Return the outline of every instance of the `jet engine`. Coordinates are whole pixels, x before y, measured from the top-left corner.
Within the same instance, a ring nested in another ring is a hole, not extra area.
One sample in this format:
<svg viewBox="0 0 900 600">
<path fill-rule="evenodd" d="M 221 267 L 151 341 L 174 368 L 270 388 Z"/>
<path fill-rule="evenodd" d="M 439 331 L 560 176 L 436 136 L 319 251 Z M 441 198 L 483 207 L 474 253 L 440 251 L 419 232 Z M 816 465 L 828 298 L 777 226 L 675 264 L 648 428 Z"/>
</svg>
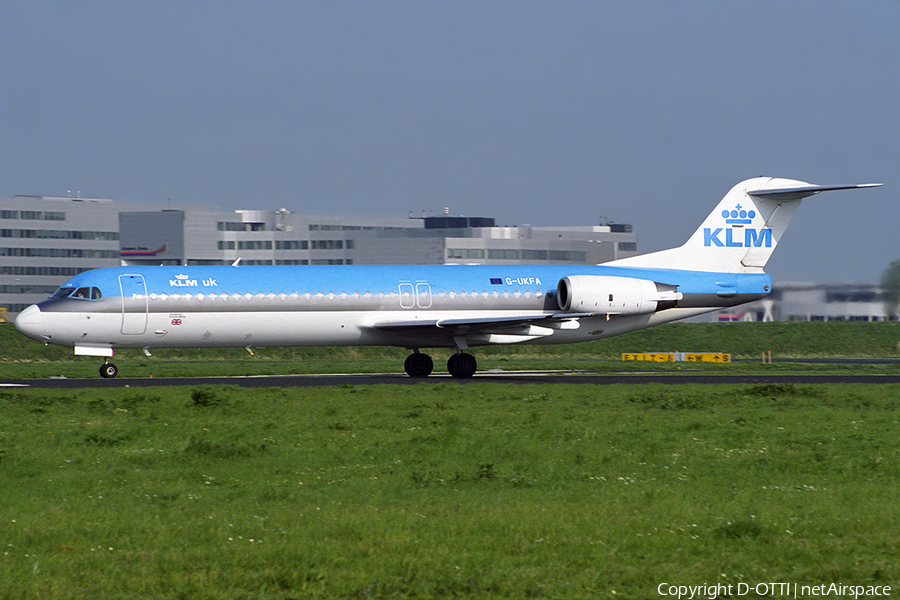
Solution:
<svg viewBox="0 0 900 600">
<path fill-rule="evenodd" d="M 559 306 L 565 311 L 631 315 L 651 313 L 675 307 L 682 296 L 674 286 L 648 280 L 615 276 L 575 275 L 560 279 L 557 289 Z"/>
</svg>

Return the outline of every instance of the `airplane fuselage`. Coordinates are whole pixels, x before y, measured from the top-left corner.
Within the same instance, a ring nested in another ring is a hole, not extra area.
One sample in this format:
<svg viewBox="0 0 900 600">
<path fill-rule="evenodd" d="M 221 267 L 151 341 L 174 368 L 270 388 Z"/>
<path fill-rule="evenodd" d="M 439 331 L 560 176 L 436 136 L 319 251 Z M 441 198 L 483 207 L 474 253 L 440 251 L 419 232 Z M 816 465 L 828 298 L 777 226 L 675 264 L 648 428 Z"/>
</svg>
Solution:
<svg viewBox="0 0 900 600">
<path fill-rule="evenodd" d="M 771 285 L 768 275 L 564 265 L 470 266 L 445 265 L 441 266 L 235 266 L 207 267 L 121 267 L 89 271 L 70 279 L 55 296 L 36 305 L 40 312 L 20 318 L 20 329 L 30 337 L 76 348 L 76 353 L 105 355 L 108 348 L 222 347 L 346 345 L 382 345 L 414 348 L 474 346 L 496 343 L 565 343 L 597 339 L 765 297 Z M 574 276 L 637 278 L 669 285 L 682 295 L 675 306 L 666 310 L 620 315 L 607 306 L 602 310 L 577 311 L 579 319 L 567 320 L 557 298 L 559 279 Z M 490 327 L 456 328 L 441 335 L 441 321 L 474 319 L 491 320 Z M 523 322 L 528 318 L 557 317 L 547 324 Z M 519 319 L 507 325 L 501 319 Z"/>
</svg>

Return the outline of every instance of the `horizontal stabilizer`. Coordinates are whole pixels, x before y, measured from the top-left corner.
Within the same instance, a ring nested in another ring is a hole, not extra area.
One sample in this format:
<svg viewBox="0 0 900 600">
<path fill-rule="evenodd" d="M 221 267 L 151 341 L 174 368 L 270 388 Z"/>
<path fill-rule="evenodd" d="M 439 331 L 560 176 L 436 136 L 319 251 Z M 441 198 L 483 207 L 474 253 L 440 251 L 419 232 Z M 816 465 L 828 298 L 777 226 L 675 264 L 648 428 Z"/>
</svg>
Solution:
<svg viewBox="0 0 900 600">
<path fill-rule="evenodd" d="M 821 192 L 877 187 L 884 185 L 881 183 L 869 183 L 867 184 L 835 185 L 808 185 L 799 187 L 787 188 L 768 189 L 748 190 L 746 193 L 751 196 L 762 197 L 779 200 L 798 200 Z"/>
</svg>

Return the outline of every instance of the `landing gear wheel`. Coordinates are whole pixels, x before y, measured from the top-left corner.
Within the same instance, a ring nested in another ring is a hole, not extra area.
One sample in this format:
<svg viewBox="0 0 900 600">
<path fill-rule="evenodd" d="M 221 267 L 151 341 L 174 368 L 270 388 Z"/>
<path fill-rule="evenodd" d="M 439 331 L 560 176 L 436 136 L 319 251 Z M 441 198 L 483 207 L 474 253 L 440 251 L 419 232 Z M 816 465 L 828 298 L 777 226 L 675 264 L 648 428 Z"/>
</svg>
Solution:
<svg viewBox="0 0 900 600">
<path fill-rule="evenodd" d="M 429 376 L 433 371 L 433 362 L 430 356 L 416 352 L 407 357 L 404 367 L 406 372 L 410 377 L 419 378 L 423 378 Z"/>
<path fill-rule="evenodd" d="M 106 363 L 101 366 L 99 371 L 102 378 L 112 378 L 116 377 L 118 370 L 114 364 L 110 363 Z"/>
<path fill-rule="evenodd" d="M 477 361 L 473 356 L 467 353 L 458 353 L 450 357 L 447 364 L 448 370 L 452 377 L 457 378 L 470 378 L 475 374 L 477 367 Z"/>
</svg>

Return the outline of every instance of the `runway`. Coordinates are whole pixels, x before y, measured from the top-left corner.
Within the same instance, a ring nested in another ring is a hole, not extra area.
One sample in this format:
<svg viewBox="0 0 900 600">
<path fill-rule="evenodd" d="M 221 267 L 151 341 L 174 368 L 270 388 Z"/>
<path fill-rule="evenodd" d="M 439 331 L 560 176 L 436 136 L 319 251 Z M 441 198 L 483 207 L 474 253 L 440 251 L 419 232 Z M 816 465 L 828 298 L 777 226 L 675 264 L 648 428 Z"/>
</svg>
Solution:
<svg viewBox="0 0 900 600">
<path fill-rule="evenodd" d="M 167 386 L 231 385 L 249 388 L 293 387 L 324 387 L 346 385 L 424 385 L 446 383 L 461 385 L 477 385 L 487 383 L 532 384 L 632 385 L 651 384 L 677 385 L 688 384 L 826 384 L 854 383 L 871 384 L 900 384 L 900 374 L 835 374 L 802 372 L 786 373 L 712 374 L 708 372 L 611 372 L 533 371 L 510 371 L 506 372 L 480 372 L 470 379 L 455 379 L 446 374 L 438 374 L 425 378 L 412 378 L 398 373 L 209 377 L 147 378 L 121 378 L 111 379 L 93 378 L 75 379 L 61 378 L 0 380 L 0 389 L 28 387 L 58 389 L 127 388 Z"/>
</svg>

